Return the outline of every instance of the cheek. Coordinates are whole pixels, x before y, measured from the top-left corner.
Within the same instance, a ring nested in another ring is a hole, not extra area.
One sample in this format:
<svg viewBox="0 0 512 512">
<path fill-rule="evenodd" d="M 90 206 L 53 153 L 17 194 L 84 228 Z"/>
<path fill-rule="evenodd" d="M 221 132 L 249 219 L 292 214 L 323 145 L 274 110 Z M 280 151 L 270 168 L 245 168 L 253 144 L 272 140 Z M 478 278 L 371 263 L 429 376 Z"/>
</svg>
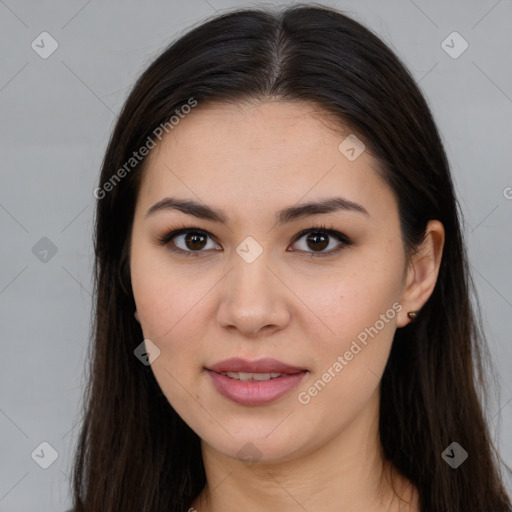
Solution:
<svg viewBox="0 0 512 512">
<path fill-rule="evenodd" d="M 331 376 L 325 374 L 325 380 L 339 383 L 328 386 L 334 391 L 344 394 L 340 386 L 349 390 L 366 382 L 376 384 L 382 373 L 386 364 L 396 328 L 397 316 L 402 307 L 398 300 L 400 296 L 402 269 L 402 260 L 399 252 L 386 254 L 381 251 L 378 257 L 357 258 L 347 267 L 316 280 L 314 288 L 309 281 L 309 291 L 306 296 L 307 281 L 304 281 L 301 292 L 308 299 L 307 303 L 321 321 L 316 320 L 302 325 L 310 342 L 310 353 L 314 354 L 316 378 L 330 370 Z M 340 355 L 343 361 L 337 360 Z"/>
<path fill-rule="evenodd" d="M 396 327 L 397 312 L 401 310 L 401 306 L 396 300 L 393 284 L 384 280 L 377 283 L 370 280 L 365 285 L 359 277 L 354 276 L 354 283 L 351 278 L 343 281 L 328 295 L 318 296 L 318 305 L 322 320 L 329 326 L 330 330 L 322 329 L 328 334 L 318 337 L 311 330 L 307 336 L 310 341 L 308 353 L 315 356 L 311 374 L 297 392 L 298 401 L 313 410 L 320 417 L 331 415 L 333 410 L 337 411 L 336 428 L 341 428 L 363 410 L 370 399 L 376 393 L 389 356 Z"/>
<path fill-rule="evenodd" d="M 383 259 L 380 261 L 362 260 L 358 263 L 322 276 L 316 276 L 313 280 L 307 278 L 296 281 L 294 291 L 324 325 L 322 329 L 326 336 L 330 333 L 336 338 L 344 338 L 348 336 L 354 336 L 359 332 L 372 325 L 391 308 L 388 317 L 394 320 L 396 316 L 395 311 L 392 306 L 400 298 L 402 269 L 398 261 L 385 263 Z"/>
<path fill-rule="evenodd" d="M 160 351 L 159 357 L 152 363 L 151 368 L 160 387 L 173 407 L 181 414 L 186 414 L 192 396 L 199 399 L 195 390 L 198 376 L 207 362 L 207 357 L 211 360 L 217 358 L 215 345 L 209 346 L 206 352 L 204 344 L 205 332 L 208 332 L 207 323 L 214 313 L 209 300 L 218 277 L 205 272 L 198 276 L 197 268 L 193 274 L 188 270 L 176 268 L 170 271 L 168 267 L 154 267 L 149 273 L 146 266 L 141 265 L 142 260 L 133 259 L 133 277 L 132 286 L 139 314 L 144 337 L 156 344 Z"/>
<path fill-rule="evenodd" d="M 160 387 L 173 407 L 180 411 L 183 404 L 187 404 L 193 392 L 190 382 L 197 377 L 198 369 L 205 363 L 200 359 L 201 349 L 199 342 L 201 336 L 195 332 L 201 324 L 199 317 L 204 315 L 202 300 L 212 285 L 188 275 L 178 269 L 172 271 L 164 264 L 155 261 L 155 256 L 141 250 L 133 252 L 131 263 L 132 287 L 144 337 L 156 344 L 160 351 L 159 357 L 152 363 L 151 368 Z"/>
<path fill-rule="evenodd" d="M 170 338 L 176 338 L 174 332 L 193 329 L 195 311 L 200 305 L 201 301 L 206 295 L 212 284 L 208 278 L 198 279 L 197 272 L 193 275 L 186 269 L 177 267 L 172 270 L 161 257 L 155 257 L 154 250 L 134 247 L 130 264 L 133 293 L 142 328 L 145 336 L 161 344 Z M 183 344 L 186 340 L 179 337 Z"/>
</svg>

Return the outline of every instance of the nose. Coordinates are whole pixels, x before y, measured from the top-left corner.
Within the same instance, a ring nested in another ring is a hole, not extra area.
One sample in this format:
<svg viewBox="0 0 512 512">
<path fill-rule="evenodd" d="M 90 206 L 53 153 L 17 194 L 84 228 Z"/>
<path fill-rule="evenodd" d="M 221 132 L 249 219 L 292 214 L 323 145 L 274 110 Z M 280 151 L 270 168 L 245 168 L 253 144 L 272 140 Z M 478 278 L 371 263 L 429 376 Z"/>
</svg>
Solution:
<svg viewBox="0 0 512 512">
<path fill-rule="evenodd" d="M 233 269 L 224 278 L 221 284 L 221 299 L 218 311 L 218 321 L 222 328 L 238 332 L 242 336 L 249 338 L 255 338 L 283 329 L 289 324 L 291 317 L 291 307 L 290 298 L 292 294 L 289 289 L 280 277 L 267 256 L 268 252 L 264 251 L 259 257 L 250 263 L 246 261 L 235 252 Z"/>
</svg>

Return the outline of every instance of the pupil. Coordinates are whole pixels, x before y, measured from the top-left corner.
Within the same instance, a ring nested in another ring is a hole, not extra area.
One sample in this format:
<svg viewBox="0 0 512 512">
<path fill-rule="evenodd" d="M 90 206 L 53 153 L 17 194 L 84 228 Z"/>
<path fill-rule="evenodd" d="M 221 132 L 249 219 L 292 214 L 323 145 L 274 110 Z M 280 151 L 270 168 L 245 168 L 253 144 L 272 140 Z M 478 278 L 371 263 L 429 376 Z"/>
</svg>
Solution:
<svg viewBox="0 0 512 512">
<path fill-rule="evenodd" d="M 190 243 L 192 245 L 191 249 L 200 249 L 204 247 L 204 239 L 205 239 L 204 235 L 199 234 L 189 233 L 186 237 L 186 244 Z M 200 241 L 197 240 L 202 239 L 203 239 L 203 243 L 202 246 Z M 195 246 L 197 244 L 201 245 L 199 247 Z"/>
<path fill-rule="evenodd" d="M 308 238 L 308 243 L 312 240 L 314 240 L 313 244 L 317 244 L 320 243 L 322 247 L 316 247 L 318 249 L 324 249 L 328 244 L 327 238 L 328 237 L 323 234 L 319 233 L 312 233 Z M 321 240 L 323 237 L 323 243 L 318 241 L 319 237 Z M 313 248 L 315 248 L 314 247 L 310 247 Z"/>
</svg>

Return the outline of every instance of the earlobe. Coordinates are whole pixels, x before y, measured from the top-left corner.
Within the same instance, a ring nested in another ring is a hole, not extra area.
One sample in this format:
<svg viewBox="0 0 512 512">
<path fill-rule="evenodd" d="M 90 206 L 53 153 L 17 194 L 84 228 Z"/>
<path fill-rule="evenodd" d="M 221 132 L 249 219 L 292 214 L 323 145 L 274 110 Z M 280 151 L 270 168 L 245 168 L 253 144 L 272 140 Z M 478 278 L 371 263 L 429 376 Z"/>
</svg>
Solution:
<svg viewBox="0 0 512 512">
<path fill-rule="evenodd" d="M 134 315 L 134 316 L 139 323 L 140 323 L 140 320 L 139 315 L 137 310 L 135 310 Z"/>
<path fill-rule="evenodd" d="M 444 228 L 441 222 L 437 220 L 430 220 L 427 225 L 424 241 L 416 253 L 412 254 L 407 273 L 405 287 L 402 294 L 403 313 L 398 319 L 397 326 L 402 327 L 414 320 L 406 312 L 416 312 L 419 317 L 421 314 L 421 309 L 433 292 L 437 281 L 442 258 L 445 236 Z"/>
</svg>

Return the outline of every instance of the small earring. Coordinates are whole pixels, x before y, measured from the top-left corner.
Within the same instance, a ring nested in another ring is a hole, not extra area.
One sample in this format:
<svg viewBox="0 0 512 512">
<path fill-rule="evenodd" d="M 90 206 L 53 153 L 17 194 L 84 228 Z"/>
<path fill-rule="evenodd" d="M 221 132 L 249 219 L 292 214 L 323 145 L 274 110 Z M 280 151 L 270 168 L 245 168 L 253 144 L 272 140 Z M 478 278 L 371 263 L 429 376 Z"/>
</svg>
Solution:
<svg viewBox="0 0 512 512">
<path fill-rule="evenodd" d="M 407 315 L 410 319 L 414 321 L 417 318 L 418 314 L 416 311 L 410 311 L 412 312 L 408 312 Z"/>
</svg>

